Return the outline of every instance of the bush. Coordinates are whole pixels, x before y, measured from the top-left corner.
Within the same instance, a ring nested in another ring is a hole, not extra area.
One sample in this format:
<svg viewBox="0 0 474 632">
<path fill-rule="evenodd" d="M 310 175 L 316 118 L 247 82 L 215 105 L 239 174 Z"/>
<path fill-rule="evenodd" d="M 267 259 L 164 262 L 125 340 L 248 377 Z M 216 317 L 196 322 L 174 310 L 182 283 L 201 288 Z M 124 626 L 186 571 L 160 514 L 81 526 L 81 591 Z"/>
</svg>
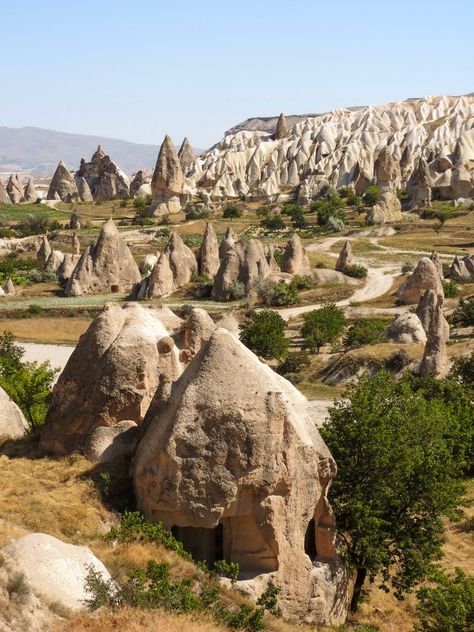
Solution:
<svg viewBox="0 0 474 632">
<path fill-rule="evenodd" d="M 348 276 L 355 278 L 366 278 L 368 273 L 368 272 L 367 268 L 359 264 L 354 264 L 345 268 L 344 273 Z"/>
<path fill-rule="evenodd" d="M 410 359 L 408 353 L 404 349 L 400 349 L 400 350 L 392 354 L 385 360 L 384 365 L 386 369 L 392 372 L 400 372 L 410 364 Z"/>
<path fill-rule="evenodd" d="M 354 193 L 353 193 L 347 197 L 347 205 L 353 207 L 360 208 L 364 205 L 363 204 L 362 198 L 358 195 Z"/>
<path fill-rule="evenodd" d="M 367 206 L 374 206 L 378 202 L 380 195 L 379 190 L 377 185 L 370 185 L 367 189 L 362 196 L 363 203 Z"/>
<path fill-rule="evenodd" d="M 352 189 L 348 187 L 343 187 L 338 190 L 338 194 L 340 198 L 345 199 L 349 198 L 353 193 L 354 193 Z"/>
<path fill-rule="evenodd" d="M 308 224 L 301 209 L 298 210 L 293 212 L 291 216 L 292 220 L 292 224 L 294 228 L 298 229 L 302 229 L 307 228 Z"/>
<path fill-rule="evenodd" d="M 312 287 L 313 285 L 313 281 L 311 277 L 306 275 L 302 276 L 303 275 L 295 275 L 292 280 L 291 283 L 299 290 L 308 289 Z"/>
<path fill-rule="evenodd" d="M 235 300 L 239 300 L 245 297 L 247 293 L 244 283 L 237 280 L 232 282 L 229 286 L 228 290 L 229 300 L 231 301 Z"/>
<path fill-rule="evenodd" d="M 28 215 L 25 220 L 18 225 L 19 234 L 24 237 L 33 235 L 44 234 L 62 229 L 62 225 L 56 220 L 50 220 L 47 214 L 36 214 L 32 215 Z"/>
<path fill-rule="evenodd" d="M 256 209 L 256 216 L 261 219 L 269 216 L 271 212 L 271 209 L 268 207 L 260 207 Z"/>
<path fill-rule="evenodd" d="M 340 198 L 332 196 L 329 200 L 318 200 L 311 205 L 311 210 L 317 213 L 317 221 L 320 226 L 327 227 L 330 219 L 336 220 L 345 221 L 345 214 L 341 207 L 344 203 Z"/>
<path fill-rule="evenodd" d="M 250 349 L 257 355 L 266 359 L 274 358 L 279 359 L 287 354 L 288 346 L 288 341 L 285 336 L 286 323 L 278 313 L 270 310 L 266 310 L 259 312 L 252 312 L 250 316 L 246 322 L 240 325 L 241 334 L 240 338 L 242 343 Z"/>
<path fill-rule="evenodd" d="M 270 305 L 278 307 L 288 306 L 296 304 L 299 302 L 297 286 L 292 282 L 288 284 L 281 282 L 273 285 L 270 302 Z"/>
<path fill-rule="evenodd" d="M 452 324 L 459 327 L 467 327 L 474 326 L 474 296 L 466 299 L 460 299 L 459 303 L 449 319 Z"/>
<path fill-rule="evenodd" d="M 420 589 L 417 594 L 418 600 L 417 612 L 420 622 L 415 628 L 416 632 L 467 632 L 473 630 L 474 614 L 474 578 L 468 576 L 457 567 L 453 579 L 441 573 L 437 574 L 437 585 Z"/>
<path fill-rule="evenodd" d="M 315 310 L 304 315 L 304 322 L 300 332 L 303 339 L 303 346 L 313 352 L 319 353 L 321 346 L 330 343 L 334 343 L 343 332 L 346 322 L 344 312 L 334 304 L 325 304 L 322 308 Z"/>
<path fill-rule="evenodd" d="M 386 332 L 387 325 L 384 321 L 376 319 L 361 319 L 355 321 L 349 328 L 346 334 L 344 342 L 346 347 L 351 348 L 355 348 L 380 343 L 385 341 L 387 337 Z"/>
<path fill-rule="evenodd" d="M 185 217 L 186 221 L 205 219 L 209 219 L 210 213 L 207 209 L 194 206 L 185 209 Z"/>
<path fill-rule="evenodd" d="M 224 219 L 233 219 L 241 217 L 243 212 L 242 209 L 235 205 L 229 205 L 225 207 L 223 211 L 223 215 L 222 215 Z"/>
<path fill-rule="evenodd" d="M 300 372 L 303 367 L 309 365 L 310 359 L 308 353 L 304 351 L 295 352 L 289 353 L 283 361 L 279 363 L 277 367 L 276 372 L 282 375 L 292 374 Z"/>
<path fill-rule="evenodd" d="M 474 391 L 474 351 L 470 355 L 459 357 L 455 359 L 449 375 L 464 387 L 468 391 L 472 394 Z"/>
<path fill-rule="evenodd" d="M 460 291 L 460 289 L 456 284 L 455 282 L 451 281 L 443 281 L 443 286 L 444 294 L 446 298 L 454 298 L 459 295 Z"/>
<path fill-rule="evenodd" d="M 280 215 L 270 215 L 272 216 L 264 217 L 260 222 L 260 226 L 265 229 L 271 231 L 276 231 L 284 229 L 286 225 L 284 221 Z"/>
<path fill-rule="evenodd" d="M 144 211 L 147 207 L 148 206 L 146 200 L 144 199 L 146 198 L 138 197 L 134 199 L 133 204 L 134 208 L 138 211 Z"/>
</svg>

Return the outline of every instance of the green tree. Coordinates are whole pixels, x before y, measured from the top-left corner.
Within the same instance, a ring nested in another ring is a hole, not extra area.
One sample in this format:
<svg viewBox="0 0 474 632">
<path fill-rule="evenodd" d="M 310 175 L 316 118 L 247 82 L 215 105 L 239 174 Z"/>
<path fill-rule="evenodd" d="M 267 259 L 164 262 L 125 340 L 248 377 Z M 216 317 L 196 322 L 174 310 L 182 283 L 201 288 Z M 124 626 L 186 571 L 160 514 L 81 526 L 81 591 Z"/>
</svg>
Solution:
<svg viewBox="0 0 474 632">
<path fill-rule="evenodd" d="M 322 346 L 326 344 L 335 342 L 343 332 L 346 322 L 344 312 L 334 304 L 325 304 L 322 308 L 315 310 L 304 315 L 304 322 L 300 332 L 303 339 L 303 346 L 313 352 L 319 353 Z"/>
<path fill-rule="evenodd" d="M 0 336 L 0 376 L 6 379 L 10 378 L 21 366 L 21 360 L 25 351 L 18 345 L 15 342 L 13 334 L 9 331 L 4 331 Z"/>
<path fill-rule="evenodd" d="M 286 324 L 282 317 L 276 312 L 271 310 L 264 310 L 259 312 L 252 312 L 247 321 L 240 326 L 241 332 L 240 338 L 243 343 L 256 354 L 261 357 L 268 359 L 274 358 L 279 359 L 283 357 L 287 352 L 289 343 L 285 336 L 285 332 Z"/>
<path fill-rule="evenodd" d="M 377 319 L 358 319 L 349 327 L 344 340 L 345 346 L 349 348 L 357 348 L 365 345 L 376 344 L 386 340 L 386 332 L 387 326 L 384 321 Z"/>
<path fill-rule="evenodd" d="M 453 312 L 450 318 L 450 323 L 456 326 L 465 327 L 474 326 L 474 298 L 469 298 L 465 299 L 460 299 L 459 304 Z"/>
<path fill-rule="evenodd" d="M 261 227 L 272 231 L 281 230 L 285 228 L 285 223 L 283 219 L 280 215 L 271 215 L 260 220 L 260 225 Z"/>
<path fill-rule="evenodd" d="M 474 351 L 470 355 L 458 357 L 454 361 L 449 375 L 474 395 Z"/>
<path fill-rule="evenodd" d="M 460 501 L 464 490 L 461 478 L 466 466 L 467 453 L 470 449 L 468 433 L 461 426 L 468 423 L 472 437 L 473 417 L 469 410 L 470 402 L 458 388 L 449 383 L 437 385 L 434 380 L 419 381 L 407 374 L 398 382 L 385 369 L 374 376 L 363 376 L 357 384 L 349 387 L 342 399 L 330 412 L 330 420 L 320 431 L 338 465 L 338 475 L 333 483 L 331 495 L 345 554 L 355 572 L 355 581 L 351 605 L 352 611 L 356 611 L 367 579 L 373 581 L 378 575 L 386 591 L 390 585 L 399 599 L 432 571 L 433 560 L 440 558 L 444 530 L 443 517 L 450 516 Z"/>
<path fill-rule="evenodd" d="M 474 632 L 474 578 L 466 575 L 457 567 L 454 578 L 450 578 L 440 573 L 437 578 L 437 585 L 420 589 L 417 596 L 419 601 L 417 612 L 420 622 L 415 628 L 416 632 Z"/>
<path fill-rule="evenodd" d="M 238 207 L 234 205 L 228 205 L 223 211 L 223 215 L 222 215 L 224 219 L 233 219 L 238 218 L 242 216 L 242 210 Z"/>
<path fill-rule="evenodd" d="M 374 206 L 378 202 L 380 194 L 379 195 L 379 190 L 377 185 L 370 185 L 364 193 L 362 197 L 363 203 L 367 206 Z"/>
</svg>

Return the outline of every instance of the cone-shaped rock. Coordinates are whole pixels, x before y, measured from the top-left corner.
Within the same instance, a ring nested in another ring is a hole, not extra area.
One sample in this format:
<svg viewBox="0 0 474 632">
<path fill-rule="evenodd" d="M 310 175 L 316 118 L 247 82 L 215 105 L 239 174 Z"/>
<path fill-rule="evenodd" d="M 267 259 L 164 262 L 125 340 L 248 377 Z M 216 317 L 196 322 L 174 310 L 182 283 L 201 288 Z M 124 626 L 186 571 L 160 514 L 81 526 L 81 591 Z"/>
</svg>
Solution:
<svg viewBox="0 0 474 632">
<path fill-rule="evenodd" d="M 80 254 L 80 243 L 79 239 L 75 233 L 72 236 L 71 241 L 72 253 L 76 255 Z"/>
<path fill-rule="evenodd" d="M 67 283 L 80 259 L 80 254 L 69 253 L 65 253 L 61 262 L 56 271 L 57 276 L 59 283 Z"/>
<path fill-rule="evenodd" d="M 413 304 L 418 303 L 423 293 L 428 289 L 434 290 L 437 295 L 443 296 L 443 289 L 441 280 L 437 269 L 435 265 L 428 257 L 423 257 L 418 263 L 414 271 L 402 284 L 395 294 L 401 303 L 408 304 Z"/>
<path fill-rule="evenodd" d="M 220 265 L 219 252 L 219 247 L 216 233 L 212 224 L 208 223 L 206 228 L 200 248 L 198 258 L 200 275 L 212 279 L 214 278 Z"/>
<path fill-rule="evenodd" d="M 23 186 L 17 174 L 11 174 L 8 181 L 6 186 L 6 190 L 9 196 L 12 203 L 15 204 L 22 202 L 24 200 L 23 193 Z"/>
<path fill-rule="evenodd" d="M 137 265 L 126 243 L 120 234 L 113 220 L 109 219 L 103 225 L 98 239 L 95 245 L 88 246 L 82 255 L 65 289 L 65 296 L 77 296 L 82 294 L 93 293 L 123 292 L 131 289 L 135 284 L 142 279 Z"/>
<path fill-rule="evenodd" d="M 186 321 L 184 335 L 184 348 L 189 351 L 190 355 L 193 356 L 199 351 L 203 344 L 207 342 L 215 331 L 216 327 L 209 315 L 204 309 L 194 308 L 191 312 Z"/>
<path fill-rule="evenodd" d="M 280 140 L 288 136 L 288 130 L 286 121 L 285 117 L 283 113 L 281 113 L 278 119 L 275 132 L 274 137 L 276 140 Z"/>
<path fill-rule="evenodd" d="M 25 187 L 23 196 L 25 201 L 27 202 L 34 203 L 38 200 L 38 194 L 35 187 L 32 179 L 30 178 L 27 183 Z"/>
<path fill-rule="evenodd" d="M 432 315 L 432 317 L 427 336 L 427 340 L 423 357 L 419 371 L 420 376 L 433 376 L 442 375 L 446 372 L 448 365 L 448 360 L 446 348 L 446 344 L 449 334 L 449 327 L 443 314 L 442 308 L 443 304 L 443 295 L 437 295 L 432 291 L 428 291 L 425 303 L 431 303 L 428 309 Z"/>
<path fill-rule="evenodd" d="M 188 246 L 186 246 L 181 236 L 177 232 L 173 232 L 164 252 L 168 258 L 173 275 L 175 287 L 180 287 L 189 283 L 194 276 L 196 276 L 198 268 L 196 259 L 193 253 Z"/>
<path fill-rule="evenodd" d="M 172 382 L 182 371 L 177 351 L 172 340 L 170 345 L 160 345 L 161 340 L 170 338 L 169 333 L 158 317 L 158 311 L 143 308 L 137 302 L 123 306 L 115 304 L 107 305 L 82 336 L 53 390 L 52 399 L 40 441 L 44 449 L 63 455 L 81 449 L 91 432 L 99 426 L 112 426 L 123 420 L 131 420 L 140 425 L 158 386 L 161 374 Z"/>
<path fill-rule="evenodd" d="M 416 208 L 431 207 L 431 195 L 432 179 L 429 167 L 425 159 L 420 157 L 416 167 L 413 171 L 407 184 L 407 193 L 409 197 L 411 207 Z"/>
<path fill-rule="evenodd" d="M 341 250 L 335 266 L 335 271 L 345 272 L 346 269 L 353 265 L 354 265 L 355 261 L 353 256 L 350 242 L 346 241 L 343 246 Z"/>
<path fill-rule="evenodd" d="M 219 246 L 219 255 L 220 259 L 223 259 L 229 250 L 233 248 L 235 243 L 237 242 L 238 238 L 234 231 L 232 227 L 228 227 L 224 236 L 224 238 Z"/>
<path fill-rule="evenodd" d="M 145 179 L 144 172 L 140 169 L 135 175 L 130 185 L 130 196 L 133 197 L 137 196 L 138 193 L 140 188 L 144 183 L 145 185 Z"/>
<path fill-rule="evenodd" d="M 93 197 L 88 183 L 86 179 L 83 176 L 76 178 L 77 182 L 78 193 L 80 200 L 84 202 L 88 202 L 93 201 Z"/>
<path fill-rule="evenodd" d="M 140 300 L 159 298 L 166 296 L 174 292 L 175 288 L 173 273 L 171 269 L 168 256 L 164 253 L 161 253 L 158 258 L 149 275 L 142 280 L 137 292 L 137 299 Z"/>
<path fill-rule="evenodd" d="M 195 160 L 195 156 L 191 145 L 187 137 L 185 137 L 179 150 L 178 155 L 183 173 L 185 173 L 193 164 Z"/>
<path fill-rule="evenodd" d="M 74 178 L 67 168 L 64 162 L 61 159 L 54 174 L 49 187 L 47 195 L 47 200 L 56 200 L 58 199 L 64 201 L 78 196 L 78 189 Z"/>
<path fill-rule="evenodd" d="M 13 204 L 1 180 L 0 181 L 0 204 L 7 205 Z"/>
<path fill-rule="evenodd" d="M 4 294 L 7 295 L 14 295 L 15 293 L 14 285 L 10 277 L 6 280 L 6 281 L 3 287 Z"/>
<path fill-rule="evenodd" d="M 174 145 L 170 137 L 166 135 L 160 149 L 152 179 L 151 187 L 152 191 L 152 202 L 151 211 L 156 215 L 179 212 L 181 209 L 181 203 L 180 196 L 182 193 L 184 180 L 182 167 Z"/>
<path fill-rule="evenodd" d="M 45 234 L 42 238 L 39 249 L 37 253 L 37 260 L 39 270 L 44 270 L 47 262 L 51 254 L 52 250 L 48 239 Z"/>
<path fill-rule="evenodd" d="M 367 221 L 382 224 L 386 222 L 397 221 L 403 218 L 401 211 L 401 204 L 396 195 L 396 184 L 400 176 L 400 171 L 399 166 L 392 153 L 386 146 L 381 151 L 376 162 L 376 166 L 375 170 L 379 194 L 379 199 L 376 205 L 374 205 L 367 215 Z"/>
<path fill-rule="evenodd" d="M 224 329 L 217 329 L 173 386 L 166 405 L 158 414 L 147 416 L 145 433 L 136 451 L 133 475 L 138 508 L 150 522 L 160 521 L 178 537 L 195 559 L 211 562 L 221 558 L 238 563 L 248 586 L 261 592 L 269 579 L 281 588 L 279 603 L 285 616 L 304 617 L 308 623 L 342 623 L 346 608 L 345 578 L 335 547 L 335 522 L 326 493 L 336 472 L 336 464 L 306 410 L 306 398 Z"/>
<path fill-rule="evenodd" d="M 15 439 L 24 436 L 28 431 L 28 424 L 21 410 L 10 398 L 4 390 L 0 386 L 0 437 L 3 439 Z"/>
<path fill-rule="evenodd" d="M 50 255 L 46 263 L 45 271 L 50 272 L 56 273 L 59 268 L 63 262 L 64 258 L 64 253 L 58 250 L 52 250 Z"/>
<path fill-rule="evenodd" d="M 298 235 L 294 234 L 288 242 L 284 251 L 281 262 L 281 271 L 292 274 L 304 275 L 311 274 L 311 270 L 310 263 L 305 250 Z"/>
<path fill-rule="evenodd" d="M 435 311 L 438 305 L 438 296 L 435 290 L 431 289 L 427 289 L 421 296 L 416 310 L 416 314 L 420 321 L 425 332 L 428 336 L 434 317 L 435 319 Z M 446 341 L 449 339 L 449 325 L 442 311 L 441 314 L 441 321 L 440 325 L 443 329 L 443 336 Z M 440 299 L 444 299 L 442 295 Z"/>
</svg>

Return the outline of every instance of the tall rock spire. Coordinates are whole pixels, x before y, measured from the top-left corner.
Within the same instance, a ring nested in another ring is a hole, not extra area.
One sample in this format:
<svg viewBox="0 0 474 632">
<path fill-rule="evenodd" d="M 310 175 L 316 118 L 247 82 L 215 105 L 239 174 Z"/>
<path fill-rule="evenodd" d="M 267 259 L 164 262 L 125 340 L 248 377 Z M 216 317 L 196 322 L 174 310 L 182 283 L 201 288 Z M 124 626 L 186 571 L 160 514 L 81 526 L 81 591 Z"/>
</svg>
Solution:
<svg viewBox="0 0 474 632">
<path fill-rule="evenodd" d="M 274 136 L 276 140 L 279 140 L 285 138 L 288 134 L 288 130 L 286 121 L 285 117 L 283 113 L 281 113 L 278 120 L 276 127 L 275 135 Z"/>
</svg>

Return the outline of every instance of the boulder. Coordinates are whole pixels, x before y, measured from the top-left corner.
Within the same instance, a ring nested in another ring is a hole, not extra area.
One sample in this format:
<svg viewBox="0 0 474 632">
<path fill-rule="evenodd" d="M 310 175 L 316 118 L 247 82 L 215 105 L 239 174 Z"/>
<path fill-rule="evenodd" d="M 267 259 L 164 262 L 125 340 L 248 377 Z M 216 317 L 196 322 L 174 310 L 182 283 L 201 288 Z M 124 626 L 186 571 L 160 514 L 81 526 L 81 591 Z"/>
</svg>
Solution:
<svg viewBox="0 0 474 632">
<path fill-rule="evenodd" d="M 92 596 L 85 589 L 86 578 L 91 568 L 95 570 L 105 582 L 112 582 L 111 576 L 100 560 L 96 558 L 88 547 L 69 544 L 49 535 L 41 533 L 32 533 L 18 539 L 5 547 L 2 551 L 18 573 L 22 573 L 30 587 L 50 603 L 54 603 L 73 610 L 86 609 L 85 601 Z"/>
<path fill-rule="evenodd" d="M 192 147 L 187 137 L 185 137 L 180 148 L 178 153 L 178 157 L 180 162 L 183 174 L 185 174 L 194 163 L 195 157 Z"/>
<path fill-rule="evenodd" d="M 281 140 L 287 137 L 288 135 L 288 130 L 286 121 L 285 117 L 283 113 L 281 113 L 279 117 L 277 122 L 274 136 L 275 140 Z"/>
<path fill-rule="evenodd" d="M 166 135 L 160 149 L 152 179 L 151 187 L 152 189 L 152 202 L 150 212 L 154 215 L 160 215 L 170 213 L 178 213 L 181 209 L 181 195 L 183 191 L 184 178 L 181 164 L 174 145 L 170 137 Z"/>
<path fill-rule="evenodd" d="M 42 235 L 40 246 L 37 253 L 37 262 L 39 270 L 44 270 L 52 251 L 48 238 L 45 234 L 43 237 Z"/>
<path fill-rule="evenodd" d="M 307 399 L 292 385 L 263 363 L 228 331 L 218 328 L 195 357 L 179 380 L 173 385 L 165 407 L 147 420 L 146 431 L 138 446 L 134 461 L 133 477 L 138 508 L 150 522 L 162 522 L 197 560 L 215 561 L 222 558 L 239 564 L 241 576 L 237 586 L 258 596 L 271 581 L 280 588 L 279 603 L 285 617 L 299 618 L 311 623 L 340 624 L 345 620 L 347 604 L 347 579 L 336 550 L 335 520 L 328 499 L 328 489 L 336 471 L 336 464 L 306 410 Z"/>
<path fill-rule="evenodd" d="M 12 202 L 1 180 L 0 181 L 0 204 L 5 205 L 10 205 L 13 203 Z"/>
<path fill-rule="evenodd" d="M 56 200 L 69 201 L 78 197 L 78 189 L 74 178 L 67 168 L 64 162 L 61 160 L 58 165 L 52 179 L 46 196 L 48 200 Z"/>
<path fill-rule="evenodd" d="M 24 190 L 23 197 L 25 202 L 34 203 L 38 200 L 39 196 L 37 192 L 32 179 L 30 178 L 27 183 Z"/>
<path fill-rule="evenodd" d="M 352 252 L 350 241 L 346 241 L 343 246 L 338 257 L 335 267 L 335 271 L 345 272 L 347 268 L 353 266 L 355 262 Z"/>
<path fill-rule="evenodd" d="M 4 390 L 0 386 L 0 440 L 20 438 L 28 432 L 29 428 L 28 424 L 21 410 L 10 398 Z"/>
<path fill-rule="evenodd" d="M 191 356 L 195 355 L 205 343 L 209 340 L 216 328 L 215 324 L 208 314 L 204 309 L 194 308 L 186 320 L 184 334 L 184 348 L 189 351 Z"/>
<path fill-rule="evenodd" d="M 294 234 L 287 243 L 286 247 L 283 253 L 280 267 L 282 272 L 300 275 L 307 275 L 311 274 L 311 266 L 305 250 L 298 235 Z"/>
<path fill-rule="evenodd" d="M 234 245 L 238 240 L 238 236 L 235 233 L 232 227 L 228 227 L 224 236 L 224 238 L 219 246 L 219 256 L 221 260 L 223 259 L 229 250 L 233 249 Z"/>
<path fill-rule="evenodd" d="M 141 424 L 159 383 L 161 374 L 172 382 L 182 372 L 178 350 L 174 347 L 165 353 L 158 351 L 159 340 L 169 337 L 169 333 L 160 320 L 157 311 L 144 308 L 137 303 L 122 305 L 108 304 L 82 336 L 54 387 L 51 401 L 41 438 L 41 444 L 44 449 L 57 454 L 66 454 L 83 449 L 92 431 L 100 426 L 111 427 L 122 421 L 126 420 Z"/>
<path fill-rule="evenodd" d="M 419 370 L 419 376 L 436 376 L 445 374 L 448 367 L 448 360 L 446 348 L 446 344 L 449 334 L 449 327 L 443 314 L 443 294 L 437 294 L 433 291 L 427 290 L 425 303 L 429 304 L 429 310 L 432 316 L 427 336 L 427 340 L 422 361 Z"/>
<path fill-rule="evenodd" d="M 141 276 L 137 265 L 125 241 L 120 234 L 113 220 L 109 219 L 103 225 L 96 244 L 88 246 L 83 253 L 66 285 L 65 296 L 78 296 L 83 294 L 94 293 L 125 292 L 132 289 L 135 283 L 140 282 Z"/>
<path fill-rule="evenodd" d="M 417 315 L 412 313 L 404 313 L 397 316 L 388 329 L 388 334 L 389 340 L 396 343 L 411 344 L 425 344 L 427 339 L 425 331 L 421 322 Z"/>
<path fill-rule="evenodd" d="M 219 252 L 219 247 L 216 233 L 211 223 L 207 223 L 206 228 L 200 248 L 198 258 L 200 275 L 212 279 L 214 278 L 220 265 Z"/>
<path fill-rule="evenodd" d="M 107 426 L 100 426 L 95 428 L 90 434 L 86 441 L 84 452 L 85 456 L 92 462 L 103 463 L 109 462 L 121 457 L 132 457 L 136 447 L 139 436 L 139 427 L 134 421 L 128 420 L 124 420 L 111 427 Z"/>
<path fill-rule="evenodd" d="M 216 322 L 215 327 L 225 329 L 227 330 L 238 339 L 240 338 L 240 328 L 238 320 L 230 314 L 226 314 Z"/>
<path fill-rule="evenodd" d="M 441 280 L 437 269 L 434 263 L 427 257 L 423 257 L 418 263 L 414 271 L 402 284 L 395 294 L 399 301 L 404 304 L 411 304 L 418 303 L 423 293 L 428 289 L 433 289 L 436 294 L 443 295 L 443 290 Z"/>
<path fill-rule="evenodd" d="M 6 187 L 6 191 L 9 197 L 12 204 L 17 204 L 24 201 L 23 192 L 23 186 L 19 177 L 15 174 L 11 174 L 7 183 Z"/>
</svg>

